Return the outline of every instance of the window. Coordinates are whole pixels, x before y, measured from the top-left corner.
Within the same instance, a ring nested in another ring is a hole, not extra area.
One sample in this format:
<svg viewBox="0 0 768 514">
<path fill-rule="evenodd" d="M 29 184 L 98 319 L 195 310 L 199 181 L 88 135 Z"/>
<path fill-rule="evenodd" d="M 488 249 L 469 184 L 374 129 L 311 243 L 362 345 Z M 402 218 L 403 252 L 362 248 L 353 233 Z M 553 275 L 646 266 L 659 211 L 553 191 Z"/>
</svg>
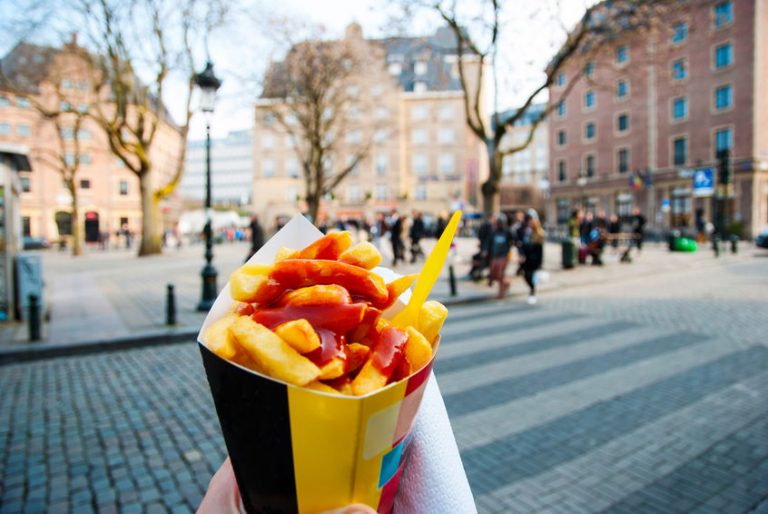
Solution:
<svg viewBox="0 0 768 514">
<path fill-rule="evenodd" d="M 673 43 L 679 43 L 683 42 L 687 39 L 688 31 L 687 22 L 678 22 L 673 25 L 673 32 L 672 39 Z"/>
<path fill-rule="evenodd" d="M 426 119 L 428 111 L 426 106 L 422 105 L 416 105 L 411 107 L 411 120 L 422 120 Z"/>
<path fill-rule="evenodd" d="M 69 166 L 73 166 L 75 163 L 75 157 L 73 153 L 69 152 L 66 152 L 64 156 L 65 163 Z"/>
<path fill-rule="evenodd" d="M 80 164 L 90 164 L 92 163 L 92 159 L 90 154 L 85 153 L 80 155 Z"/>
<path fill-rule="evenodd" d="M 412 132 L 412 144 L 419 145 L 426 144 L 427 140 L 427 131 L 424 129 L 413 129 Z"/>
<path fill-rule="evenodd" d="M 11 131 L 11 127 L 9 123 L 4 122 L 0 122 L 0 135 L 10 135 Z"/>
<path fill-rule="evenodd" d="M 414 173 L 418 176 L 422 177 L 427 175 L 428 167 L 428 162 L 426 154 L 414 154 L 412 158 L 412 165 Z"/>
<path fill-rule="evenodd" d="M 561 72 L 557 74 L 556 79 L 556 85 L 559 87 L 563 87 L 566 83 L 566 77 L 564 72 Z"/>
<path fill-rule="evenodd" d="M 362 115 L 362 111 L 360 107 L 356 106 L 352 106 L 347 109 L 347 115 L 348 119 L 353 120 L 358 120 L 360 119 Z"/>
<path fill-rule="evenodd" d="M 714 10 L 714 26 L 717 28 L 722 27 L 729 24 L 733 22 L 733 13 L 732 2 L 729 0 L 727 1 L 721 2 L 715 5 Z"/>
<path fill-rule="evenodd" d="M 678 137 L 673 140 L 673 165 L 685 165 L 687 162 L 687 138 L 683 137 Z"/>
<path fill-rule="evenodd" d="M 727 128 L 716 131 L 715 136 L 715 150 L 716 154 L 724 150 L 731 150 L 732 146 L 732 133 L 730 128 Z"/>
<path fill-rule="evenodd" d="M 585 138 L 585 139 L 590 140 L 594 138 L 596 134 L 596 130 L 595 125 L 593 122 L 589 122 L 585 124 L 584 134 Z"/>
<path fill-rule="evenodd" d="M 386 176 L 388 167 L 388 156 L 384 154 L 377 154 L 374 159 L 374 164 L 377 175 L 381 177 Z"/>
<path fill-rule="evenodd" d="M 687 118 L 688 111 L 687 100 L 685 97 L 681 97 L 673 99 L 673 120 L 681 120 Z"/>
<path fill-rule="evenodd" d="M 402 66 L 400 62 L 391 62 L 388 66 L 388 71 L 390 75 L 394 75 L 396 76 L 401 74 L 402 70 Z"/>
<path fill-rule="evenodd" d="M 617 82 L 616 94 L 617 98 L 621 99 L 626 97 L 628 93 L 628 84 L 625 79 L 624 81 L 623 79 Z"/>
<path fill-rule="evenodd" d="M 79 104 L 77 109 L 79 113 L 84 114 L 88 112 L 89 110 L 89 108 L 87 104 Z"/>
<path fill-rule="evenodd" d="M 566 144 L 567 142 L 566 131 L 564 130 L 559 130 L 557 136 L 558 145 L 562 146 Z"/>
<path fill-rule="evenodd" d="M 426 83 L 421 81 L 416 81 L 418 82 L 415 82 L 413 91 L 416 93 L 422 93 L 427 91 L 427 87 Z"/>
<path fill-rule="evenodd" d="M 389 112 L 387 108 L 388 107 L 380 106 L 376 108 L 374 112 L 376 119 L 386 119 L 388 116 Z"/>
<path fill-rule="evenodd" d="M 619 173 L 626 173 L 629 169 L 629 149 L 623 148 L 618 151 L 617 156 L 617 167 Z"/>
<path fill-rule="evenodd" d="M 415 191 L 415 199 L 418 200 L 426 200 L 427 198 L 427 190 L 426 185 L 422 184 L 420 184 L 416 186 Z"/>
<path fill-rule="evenodd" d="M 359 185 L 354 184 L 347 187 L 346 195 L 347 201 L 354 202 L 359 202 L 362 198 L 362 192 Z"/>
<path fill-rule="evenodd" d="M 438 140 L 440 144 L 450 144 L 454 142 L 455 138 L 454 130 L 449 128 L 440 128 L 438 135 Z"/>
<path fill-rule="evenodd" d="M 31 188 L 30 177 L 28 176 L 21 176 L 19 177 L 21 189 L 22 192 L 31 192 Z"/>
<path fill-rule="evenodd" d="M 11 104 L 10 103 L 7 97 L 3 96 L 0 96 L 0 107 L 7 107 Z"/>
<path fill-rule="evenodd" d="M 67 79 L 62 79 L 61 82 L 61 88 L 64 89 L 72 89 L 73 85 L 71 80 Z"/>
<path fill-rule="evenodd" d="M 427 63 L 422 61 L 417 61 L 414 65 L 414 71 L 415 75 L 425 75 L 427 72 Z"/>
<path fill-rule="evenodd" d="M 28 216 L 23 216 L 22 218 L 21 216 L 22 231 L 22 235 L 28 238 L 31 234 L 31 218 Z"/>
<path fill-rule="evenodd" d="M 624 113 L 617 116 L 617 130 L 620 132 L 626 132 L 629 128 L 629 114 Z"/>
<path fill-rule="evenodd" d="M 586 77 L 591 78 L 593 74 L 594 70 L 594 63 L 591 61 L 589 61 L 585 64 L 584 69 L 584 73 Z"/>
<path fill-rule="evenodd" d="M 346 140 L 347 144 L 360 144 L 362 141 L 362 130 L 353 130 L 348 132 L 346 136 Z"/>
<path fill-rule="evenodd" d="M 730 85 L 725 85 L 715 89 L 715 106 L 716 110 L 722 110 L 731 107 L 732 103 L 732 89 Z"/>
<path fill-rule="evenodd" d="M 566 180 L 566 163 L 563 159 L 558 162 L 558 178 L 559 182 L 565 182 Z"/>
<path fill-rule="evenodd" d="M 274 147 L 274 137 L 271 135 L 265 135 L 262 140 L 262 147 L 265 149 L 270 149 Z"/>
<path fill-rule="evenodd" d="M 299 161 L 295 158 L 289 158 L 286 162 L 286 173 L 289 178 L 299 178 Z"/>
<path fill-rule="evenodd" d="M 715 48 L 715 68 L 720 69 L 731 65 L 733 60 L 732 43 L 726 43 L 725 44 L 719 45 Z"/>
<path fill-rule="evenodd" d="M 262 169 L 263 177 L 268 178 L 274 177 L 275 169 L 275 165 L 273 160 L 269 159 L 262 160 Z"/>
<path fill-rule="evenodd" d="M 449 105 L 441 106 L 438 115 L 439 119 L 444 120 L 449 120 L 453 118 L 454 114 L 453 106 Z"/>
<path fill-rule="evenodd" d="M 346 93 L 349 98 L 354 99 L 358 98 L 360 90 L 359 86 L 355 85 L 350 85 L 346 87 Z"/>
<path fill-rule="evenodd" d="M 626 46 L 623 45 L 616 48 L 616 60 L 617 64 L 627 63 L 629 57 L 628 54 L 628 50 Z"/>
<path fill-rule="evenodd" d="M 388 200 L 389 194 L 388 190 L 388 186 L 383 184 L 377 184 L 375 187 L 375 199 L 382 201 Z"/>
<path fill-rule="evenodd" d="M 127 180 L 120 180 L 119 183 L 119 195 L 122 196 L 127 196 L 128 194 L 128 184 Z"/>
<path fill-rule="evenodd" d="M 439 158 L 439 170 L 441 174 L 447 176 L 451 176 L 455 174 L 455 160 L 453 154 L 441 154 Z"/>
<path fill-rule="evenodd" d="M 91 136 L 91 134 L 89 130 L 85 129 L 80 129 L 78 132 L 78 139 L 81 140 L 89 140 Z"/>
<path fill-rule="evenodd" d="M 557 113 L 559 117 L 561 117 L 565 116 L 566 112 L 566 105 L 564 100 L 560 100 L 557 105 Z"/>
<path fill-rule="evenodd" d="M 59 110 L 63 112 L 68 112 L 72 110 L 72 107 L 70 103 L 66 101 L 61 101 L 60 103 Z"/>
<path fill-rule="evenodd" d="M 21 137 L 27 137 L 29 136 L 31 132 L 30 130 L 30 126 L 26 124 L 18 124 L 16 127 L 16 134 Z"/>
<path fill-rule="evenodd" d="M 595 177 L 595 155 L 588 155 L 585 160 L 586 176 L 589 177 Z"/>
<path fill-rule="evenodd" d="M 374 142 L 378 143 L 382 143 L 386 142 L 388 137 L 388 133 L 387 129 L 377 129 L 376 131 L 375 129 L 373 136 Z"/>
<path fill-rule="evenodd" d="M 672 62 L 672 75 L 674 80 L 681 80 L 687 78 L 687 68 L 685 59 L 680 59 Z"/>
<path fill-rule="evenodd" d="M 379 84 L 377 84 L 371 87 L 371 95 L 374 97 L 382 96 L 381 95 L 383 92 L 383 86 Z"/>
<path fill-rule="evenodd" d="M 584 104 L 585 108 L 590 108 L 594 107 L 595 103 L 595 95 L 594 91 L 590 90 L 585 93 L 584 98 Z"/>
<path fill-rule="evenodd" d="M 90 189 L 91 187 L 91 183 L 90 179 L 81 179 L 80 182 L 80 188 L 83 189 Z"/>
<path fill-rule="evenodd" d="M 28 98 L 22 97 L 17 97 L 16 100 L 16 106 L 20 108 L 27 108 L 30 106 L 30 102 Z"/>
</svg>

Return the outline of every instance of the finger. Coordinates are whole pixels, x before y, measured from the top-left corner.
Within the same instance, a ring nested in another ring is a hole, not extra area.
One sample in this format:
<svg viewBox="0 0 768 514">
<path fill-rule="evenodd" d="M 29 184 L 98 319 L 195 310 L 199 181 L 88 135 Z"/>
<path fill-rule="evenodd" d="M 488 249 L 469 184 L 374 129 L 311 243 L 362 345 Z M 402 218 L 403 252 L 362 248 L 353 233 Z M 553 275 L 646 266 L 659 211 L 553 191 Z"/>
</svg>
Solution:
<svg viewBox="0 0 768 514">
<path fill-rule="evenodd" d="M 235 478 L 230 459 L 228 456 L 222 465 L 212 478 L 209 484 L 208 489 L 197 511 L 197 514 L 240 514 L 239 506 L 240 502 L 239 490 Z"/>
</svg>

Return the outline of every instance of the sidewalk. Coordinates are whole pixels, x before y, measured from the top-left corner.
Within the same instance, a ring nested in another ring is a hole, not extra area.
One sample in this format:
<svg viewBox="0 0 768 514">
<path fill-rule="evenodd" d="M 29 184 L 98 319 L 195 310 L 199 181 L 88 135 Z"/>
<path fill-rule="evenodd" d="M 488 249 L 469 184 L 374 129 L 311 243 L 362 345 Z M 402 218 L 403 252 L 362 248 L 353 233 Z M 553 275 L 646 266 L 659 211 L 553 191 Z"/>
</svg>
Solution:
<svg viewBox="0 0 768 514">
<path fill-rule="evenodd" d="M 26 324 L 18 323 L 0 325 L 0 361 L 35 358 L 91 351 L 108 347 L 121 348 L 141 345 L 194 340 L 205 315 L 196 311 L 201 286 L 202 244 L 170 251 L 163 255 L 139 259 L 127 251 L 93 251 L 78 259 L 61 252 L 42 252 L 47 301 L 50 311 L 50 321 L 43 328 L 43 342 L 29 343 Z M 743 244 L 739 255 L 723 254 L 717 260 L 707 248 L 693 254 L 671 253 L 662 244 L 649 244 L 639 256 L 634 253 L 634 263 L 623 265 L 608 247 L 603 266 L 580 266 L 571 270 L 561 270 L 561 245 L 549 242 L 545 249 L 545 270 L 550 271 L 550 280 L 538 289 L 544 300 L 548 291 L 619 280 L 648 274 L 669 273 L 690 266 L 714 266 L 726 260 L 738 259 L 751 253 L 751 246 Z M 453 259 L 458 291 L 456 296 L 450 295 L 447 265 L 430 296 L 448 305 L 495 300 L 496 288 L 467 280 L 471 257 L 477 250 L 476 239 L 458 238 Z M 222 288 L 230 273 L 240 265 L 248 249 L 245 243 L 216 245 L 214 263 L 219 272 L 218 285 Z M 165 325 L 166 301 L 166 286 L 169 282 L 175 285 L 178 324 L 172 326 Z M 509 295 L 513 300 L 527 296 L 527 288 L 522 279 L 513 277 Z M 396 271 L 403 274 L 418 272 L 423 262 L 397 266 Z M 391 251 L 383 247 L 384 265 L 390 265 Z M 423 241 L 424 252 L 430 252 L 435 240 Z M 518 266 L 511 262 L 507 272 L 512 276 Z"/>
</svg>

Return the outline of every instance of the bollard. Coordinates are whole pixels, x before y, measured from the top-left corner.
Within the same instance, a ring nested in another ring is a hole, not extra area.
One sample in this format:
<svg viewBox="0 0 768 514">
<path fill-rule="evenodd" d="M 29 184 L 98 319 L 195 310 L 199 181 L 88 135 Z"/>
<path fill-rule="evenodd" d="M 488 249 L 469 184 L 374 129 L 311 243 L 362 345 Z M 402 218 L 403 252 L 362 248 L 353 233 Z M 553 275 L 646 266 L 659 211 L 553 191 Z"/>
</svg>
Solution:
<svg viewBox="0 0 768 514">
<path fill-rule="evenodd" d="M 449 264 L 449 279 L 450 293 L 451 297 L 455 297 L 457 295 L 457 291 L 456 280 L 454 271 L 453 266 L 452 264 Z"/>
<path fill-rule="evenodd" d="M 176 325 L 176 308 L 174 288 L 174 284 L 167 284 L 167 290 L 166 313 L 166 325 Z"/>
<path fill-rule="evenodd" d="M 730 237 L 731 247 L 731 251 L 734 255 L 738 253 L 738 243 L 739 239 L 737 235 L 733 235 Z"/>
<path fill-rule="evenodd" d="M 712 247 L 714 254 L 715 258 L 719 257 L 720 249 L 720 237 L 716 235 L 712 237 Z"/>
<path fill-rule="evenodd" d="M 28 298 L 29 302 L 28 314 L 29 322 L 29 341 L 39 341 L 41 338 L 40 315 L 40 307 L 37 295 L 30 294 Z"/>
</svg>

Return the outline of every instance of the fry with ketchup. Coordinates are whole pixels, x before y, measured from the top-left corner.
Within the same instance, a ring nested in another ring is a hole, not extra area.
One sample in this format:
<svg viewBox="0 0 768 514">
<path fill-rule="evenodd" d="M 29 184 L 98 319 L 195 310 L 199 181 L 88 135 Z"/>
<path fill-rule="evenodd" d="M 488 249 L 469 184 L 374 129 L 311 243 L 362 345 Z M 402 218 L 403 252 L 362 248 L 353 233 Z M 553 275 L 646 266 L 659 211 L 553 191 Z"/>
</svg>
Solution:
<svg viewBox="0 0 768 514">
<path fill-rule="evenodd" d="M 211 350 L 223 358 L 285 382 L 330 393 L 363 396 L 415 373 L 430 361 L 447 311 L 441 303 L 430 301 L 422 305 L 418 318 L 418 326 L 402 329 L 392 326 L 382 315 L 415 280 L 416 275 L 403 276 L 389 283 L 371 270 L 381 262 L 381 256 L 374 246 L 366 242 L 353 245 L 349 232 L 335 232 L 324 236 L 300 251 L 282 247 L 272 265 L 244 264 L 230 276 L 230 289 L 235 304 L 231 312 L 211 325 L 205 333 L 204 339 Z"/>
</svg>

